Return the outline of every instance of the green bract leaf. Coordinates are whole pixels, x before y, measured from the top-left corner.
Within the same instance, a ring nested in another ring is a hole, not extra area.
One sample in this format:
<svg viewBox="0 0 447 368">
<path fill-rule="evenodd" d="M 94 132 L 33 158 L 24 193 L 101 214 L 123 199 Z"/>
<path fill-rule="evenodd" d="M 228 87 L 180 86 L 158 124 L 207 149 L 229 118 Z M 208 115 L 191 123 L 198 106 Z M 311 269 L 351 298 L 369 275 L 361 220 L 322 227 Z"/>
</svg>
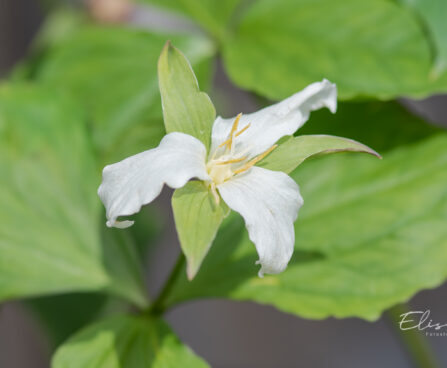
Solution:
<svg viewBox="0 0 447 368">
<path fill-rule="evenodd" d="M 96 192 L 99 181 L 99 175 L 84 124 L 84 117 L 75 105 L 62 95 L 50 92 L 46 89 L 27 86 L 4 85 L 0 90 L 0 290 L 0 300 L 41 294 L 106 289 L 110 292 L 126 298 L 141 306 L 147 305 L 146 294 L 135 255 L 131 244 L 125 244 L 117 239 L 101 238 L 100 229 L 104 227 L 100 221 L 102 210 Z"/>
<path fill-rule="evenodd" d="M 214 198 L 206 186 L 203 182 L 193 181 L 182 188 L 175 191 L 172 200 L 172 204 L 176 227 L 178 234 L 180 243 L 187 260 L 187 274 L 189 279 L 193 279 L 199 269 L 204 258 L 208 252 L 215 237 L 218 229 L 225 215 L 227 215 L 229 210 L 227 206 L 221 201 L 220 205 L 216 205 Z"/>
<path fill-rule="evenodd" d="M 164 133 L 157 80 L 157 61 L 164 44 L 169 37 L 183 50 L 194 65 L 208 59 L 213 52 L 213 47 L 206 39 L 195 36 L 175 36 L 155 34 L 136 29 L 113 27 L 102 28 L 87 26 L 70 35 L 62 44 L 49 51 L 36 72 L 38 81 L 47 83 L 53 88 L 65 90 L 75 95 L 86 108 L 90 116 L 94 143 L 101 156 L 103 163 L 118 161 L 128 156 L 156 146 Z"/>
<path fill-rule="evenodd" d="M 187 347 L 182 344 L 163 321 L 144 317 L 120 316 L 90 326 L 78 333 L 58 349 L 52 361 L 52 368 L 169 368 L 186 367 L 196 368 L 209 367 L 206 363 L 191 352 Z"/>
<path fill-rule="evenodd" d="M 409 298 L 421 289 L 435 287 L 442 283 L 447 275 L 447 229 L 445 225 L 447 220 L 447 135 L 441 134 L 423 142 L 390 152 L 381 161 L 362 155 L 334 155 L 315 160 L 299 167 L 292 176 L 299 182 L 305 203 L 296 222 L 296 245 L 294 255 L 288 267 L 282 274 L 260 278 L 256 277 L 256 252 L 245 231 L 242 220 L 232 215 L 221 229 L 201 271 L 193 281 L 181 280 L 177 285 L 168 304 L 201 297 L 228 297 L 240 300 L 251 300 L 275 306 L 284 311 L 308 318 L 345 317 L 356 316 L 371 320 L 378 318 L 382 311 Z"/>
<path fill-rule="evenodd" d="M 95 190 L 97 179 L 95 164 L 83 124 L 83 117 L 71 103 L 62 97 L 38 89 L 4 85 L 0 90 L 0 287 L 0 300 L 31 295 L 65 291 L 99 289 L 107 285 L 108 279 L 101 263 L 101 252 L 97 218 L 100 209 Z"/>
<path fill-rule="evenodd" d="M 142 2 L 151 3 L 155 5 L 160 6 L 190 17 L 196 21 L 216 38 L 221 39 L 225 37 L 227 30 L 228 23 L 235 9 L 242 0 L 202 0 L 200 1 L 194 0 L 139 0 Z"/>
<path fill-rule="evenodd" d="M 415 17 L 391 1 L 383 0 L 366 1 L 348 0 L 339 1 L 327 0 L 261 0 L 254 3 L 244 14 L 233 36 L 227 39 L 223 46 L 224 63 L 234 83 L 273 99 L 282 99 L 294 93 L 312 82 L 326 78 L 337 84 L 340 98 L 344 99 L 359 95 L 377 96 L 384 99 L 402 95 L 420 95 L 447 90 L 447 76 L 435 81 L 430 81 L 431 57 L 429 43 Z"/>
<path fill-rule="evenodd" d="M 168 42 L 165 46 L 160 56 L 158 64 L 158 72 L 160 92 L 162 97 L 163 114 L 166 131 L 168 133 L 176 131 L 191 135 L 202 141 L 207 149 L 209 149 L 212 125 L 215 119 L 216 114 L 215 109 L 210 99 L 206 93 L 200 91 L 197 80 L 191 67 L 188 61 L 182 53 Z"/>
<path fill-rule="evenodd" d="M 346 138 L 324 135 L 303 135 L 305 136 L 292 137 L 288 138 L 285 142 L 281 143 L 274 151 L 259 163 L 258 166 L 268 169 L 290 173 L 305 160 L 310 157 L 319 154 L 323 154 L 341 152 L 362 152 L 371 154 L 380 157 L 379 154 L 370 148 L 358 142 Z"/>
<path fill-rule="evenodd" d="M 426 25 L 433 41 L 436 51 L 435 63 L 432 72 L 433 78 L 436 78 L 446 70 L 447 66 L 447 24 L 445 20 L 447 13 L 447 2 L 443 0 L 399 0 L 404 4 L 415 10 L 420 16 Z"/>
</svg>

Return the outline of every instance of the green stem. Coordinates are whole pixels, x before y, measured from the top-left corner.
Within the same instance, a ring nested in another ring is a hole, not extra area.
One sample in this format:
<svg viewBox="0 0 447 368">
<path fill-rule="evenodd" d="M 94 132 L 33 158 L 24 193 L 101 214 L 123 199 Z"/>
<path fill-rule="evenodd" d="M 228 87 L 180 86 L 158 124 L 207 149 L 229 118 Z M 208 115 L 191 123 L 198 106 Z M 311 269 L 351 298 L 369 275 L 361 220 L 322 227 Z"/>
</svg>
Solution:
<svg viewBox="0 0 447 368">
<path fill-rule="evenodd" d="M 440 367 L 437 361 L 430 345 L 424 334 L 416 328 L 405 330 L 400 330 L 399 323 L 401 320 L 401 315 L 409 312 L 408 305 L 402 304 L 394 307 L 388 310 L 387 313 L 393 327 L 399 336 L 402 343 L 405 347 L 414 362 L 415 366 L 423 368 L 436 368 Z"/>
<path fill-rule="evenodd" d="M 151 305 L 146 311 L 147 313 L 158 315 L 163 313 L 166 309 L 165 302 L 177 280 L 180 273 L 185 263 L 185 255 L 181 252 L 168 278 L 158 296 Z"/>
</svg>

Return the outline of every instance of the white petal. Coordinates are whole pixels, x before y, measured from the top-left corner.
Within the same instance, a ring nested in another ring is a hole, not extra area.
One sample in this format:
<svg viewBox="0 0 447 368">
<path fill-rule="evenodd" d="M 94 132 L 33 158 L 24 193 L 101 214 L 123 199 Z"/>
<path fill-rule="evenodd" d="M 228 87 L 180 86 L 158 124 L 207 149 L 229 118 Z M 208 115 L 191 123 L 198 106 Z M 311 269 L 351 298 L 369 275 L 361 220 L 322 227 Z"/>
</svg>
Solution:
<svg viewBox="0 0 447 368">
<path fill-rule="evenodd" d="M 337 93 L 335 84 L 334 84 L 325 79 L 322 81 L 311 84 L 301 91 L 282 101 L 276 104 L 250 114 L 242 115 L 239 124 L 240 129 L 250 123 L 250 127 L 236 139 L 236 151 L 244 151 L 249 148 L 248 152 L 249 158 L 257 155 L 269 148 L 283 136 L 292 134 L 304 124 L 308 119 L 311 111 L 325 107 L 329 108 L 329 110 L 335 114 L 337 102 Z M 217 117 L 214 123 L 212 131 L 212 153 L 223 142 L 227 139 L 235 118 L 227 119 Z"/>
<path fill-rule="evenodd" d="M 265 273 L 272 274 L 282 272 L 286 267 L 293 253 L 295 237 L 293 224 L 297 217 L 299 208 L 304 204 L 298 186 L 293 179 L 284 173 L 269 170 L 253 166 L 248 172 L 238 175 L 217 187 L 220 194 L 229 207 L 242 215 L 246 224 L 250 239 L 255 245 L 260 259 L 257 263 L 262 264 L 259 273 L 260 278 Z"/>
<path fill-rule="evenodd" d="M 106 207 L 107 225 L 122 228 L 133 225 L 133 221 L 115 221 L 120 216 L 127 216 L 138 212 L 142 206 L 150 202 L 159 195 L 165 183 L 172 188 L 179 188 L 184 186 L 190 179 L 195 177 L 204 180 L 209 180 L 205 165 L 206 149 L 202 142 L 194 137 L 183 133 L 173 132 L 164 137 L 157 148 L 146 151 L 130 157 L 122 161 L 105 167 L 103 171 L 103 180 L 98 190 L 98 194 Z"/>
</svg>

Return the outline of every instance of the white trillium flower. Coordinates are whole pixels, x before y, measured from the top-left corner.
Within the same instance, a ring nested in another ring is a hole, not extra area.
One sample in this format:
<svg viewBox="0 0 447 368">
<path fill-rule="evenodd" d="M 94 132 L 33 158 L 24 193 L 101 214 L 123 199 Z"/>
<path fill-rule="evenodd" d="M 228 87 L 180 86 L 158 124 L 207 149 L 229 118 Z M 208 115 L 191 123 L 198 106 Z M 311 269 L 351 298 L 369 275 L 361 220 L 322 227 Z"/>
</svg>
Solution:
<svg viewBox="0 0 447 368">
<path fill-rule="evenodd" d="M 120 162 L 105 167 L 103 171 L 103 180 L 98 190 L 99 195 L 106 208 L 107 226 L 123 228 L 133 225 L 133 221 L 118 221 L 118 217 L 131 215 L 140 211 L 142 206 L 151 202 L 159 195 L 164 184 L 176 189 L 182 187 L 190 180 L 195 178 L 205 182 L 209 187 L 217 203 L 222 199 L 231 209 L 237 212 L 244 218 L 250 239 L 256 246 L 261 267 L 258 275 L 280 273 L 285 269 L 292 255 L 295 241 L 294 224 L 303 201 L 298 186 L 294 180 L 285 173 L 257 167 L 256 164 L 276 148 L 275 143 L 284 136 L 291 135 L 307 121 L 311 111 L 325 107 L 334 113 L 336 109 L 336 85 L 324 80 L 310 85 L 303 90 L 276 104 L 250 114 L 242 115 L 230 119 L 216 118 L 212 128 L 211 146 L 209 154 L 200 140 L 190 135 L 178 132 L 169 133 L 161 141 L 158 147 L 130 157 Z"/>
</svg>

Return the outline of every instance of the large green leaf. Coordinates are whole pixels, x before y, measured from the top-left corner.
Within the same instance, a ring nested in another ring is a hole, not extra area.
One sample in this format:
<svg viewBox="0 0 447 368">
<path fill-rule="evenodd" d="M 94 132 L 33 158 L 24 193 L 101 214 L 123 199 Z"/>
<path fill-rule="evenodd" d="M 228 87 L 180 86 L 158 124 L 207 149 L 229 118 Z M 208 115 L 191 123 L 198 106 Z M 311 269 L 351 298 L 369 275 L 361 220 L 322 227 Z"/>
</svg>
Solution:
<svg viewBox="0 0 447 368">
<path fill-rule="evenodd" d="M 156 146 L 164 133 L 160 100 L 157 79 L 157 61 L 165 41 L 169 38 L 184 51 L 193 65 L 203 63 L 213 52 L 213 48 L 208 40 L 195 36 L 163 35 L 129 28 L 85 26 L 49 51 L 36 72 L 38 80 L 55 88 L 69 91 L 85 106 L 89 114 L 95 147 L 101 155 L 102 163 L 110 163 L 147 149 Z"/>
<path fill-rule="evenodd" d="M 83 117 L 75 107 L 64 98 L 46 91 L 32 88 L 3 85 L 0 90 L 0 217 L 0 299 L 5 299 L 52 292 L 97 289 L 104 287 L 108 280 L 101 262 L 100 238 L 97 229 L 99 206 L 95 191 L 97 180 L 95 163 L 83 124 Z"/>
<path fill-rule="evenodd" d="M 191 67 L 188 61 L 182 53 L 169 42 L 167 42 L 160 56 L 158 64 L 158 72 L 159 84 L 162 101 L 164 122 L 167 134 L 176 131 L 191 135 L 202 141 L 207 149 L 209 148 L 211 136 L 212 125 L 215 119 L 216 113 L 215 109 L 209 97 L 206 93 L 200 91 L 197 80 Z"/>
<path fill-rule="evenodd" d="M 182 250 L 186 257 L 187 261 L 187 274 L 189 279 L 194 278 L 211 246 L 220 225 L 225 215 L 227 215 L 229 210 L 227 206 L 223 203 L 216 204 L 212 194 L 203 182 L 192 181 L 182 188 L 175 191 L 172 200 L 172 206 L 174 213 L 175 223 Z"/>
<path fill-rule="evenodd" d="M 111 229 L 105 230 L 106 234 L 102 238 L 100 229 L 105 227 L 101 218 L 102 210 L 96 191 L 100 178 L 84 124 L 85 118 L 76 105 L 62 95 L 39 87 L 3 85 L 0 90 L 0 287 L 0 300 L 42 294 L 106 289 L 141 306 L 147 305 L 146 293 L 139 270 L 140 265 L 131 245 L 109 236 Z"/>
<path fill-rule="evenodd" d="M 176 286 L 169 301 L 170 305 L 189 299 L 205 297 L 227 297 L 240 300 L 251 300 L 275 306 L 281 310 L 308 318 L 343 317 L 355 316 L 371 320 L 378 318 L 382 311 L 399 302 L 405 301 L 421 289 L 435 287 L 442 283 L 447 275 L 447 226 L 447 135 L 440 134 L 423 142 L 389 152 L 382 161 L 363 155 L 338 155 L 321 158 L 300 166 L 292 175 L 300 184 L 305 203 L 296 222 L 296 249 L 288 268 L 282 274 L 257 278 L 255 263 L 257 257 L 254 247 L 249 240 L 240 217 L 230 220 L 221 229 L 201 271 L 192 282 L 181 280 Z"/>
<path fill-rule="evenodd" d="M 303 162 L 312 156 L 332 153 L 349 152 L 358 152 L 371 154 L 380 157 L 379 154 L 370 148 L 360 143 L 347 138 L 325 135 L 301 135 L 303 136 L 289 137 L 283 142 L 270 154 L 257 165 L 261 167 L 272 170 L 290 173 Z"/>
<path fill-rule="evenodd" d="M 228 30 L 228 25 L 237 6 L 242 0 L 203 0 L 199 1 L 195 0 L 139 0 L 139 1 L 159 6 L 190 17 L 196 21 L 206 30 L 219 40 L 224 38 Z"/>
<path fill-rule="evenodd" d="M 326 78 L 337 84 L 340 98 L 344 99 L 359 95 L 375 96 L 383 99 L 403 95 L 420 95 L 447 90 L 447 75 L 433 82 L 429 77 L 431 66 L 431 53 L 429 42 L 415 17 L 409 12 L 388 0 L 359 1 L 355 0 L 259 0 L 246 11 L 232 37 L 227 38 L 223 46 L 224 63 L 234 83 L 273 99 L 285 98 L 311 83 Z"/>
<path fill-rule="evenodd" d="M 434 66 L 432 71 L 432 75 L 435 79 L 446 70 L 447 66 L 447 24 L 445 20 L 447 13 L 447 2 L 444 0 L 399 0 L 404 4 L 415 10 L 419 15 L 427 28 L 432 39 L 435 49 L 436 47 L 435 54 L 436 53 Z"/>
<path fill-rule="evenodd" d="M 191 352 L 186 346 L 182 345 L 178 339 L 163 321 L 147 317 L 119 316 L 90 326 L 77 334 L 58 349 L 52 361 L 52 368 L 167 368 L 188 367 L 194 368 L 209 367 L 206 363 Z"/>
</svg>

